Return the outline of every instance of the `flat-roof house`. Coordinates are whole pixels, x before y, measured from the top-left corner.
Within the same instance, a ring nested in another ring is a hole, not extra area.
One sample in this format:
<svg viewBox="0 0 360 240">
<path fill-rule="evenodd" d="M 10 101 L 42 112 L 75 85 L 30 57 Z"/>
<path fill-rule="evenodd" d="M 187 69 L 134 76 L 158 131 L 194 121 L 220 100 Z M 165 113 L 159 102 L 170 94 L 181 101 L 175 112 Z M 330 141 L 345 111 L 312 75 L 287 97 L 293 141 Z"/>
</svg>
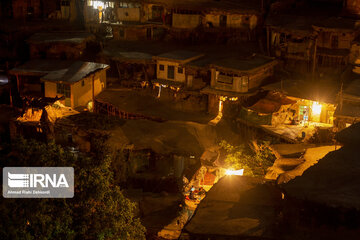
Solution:
<svg viewBox="0 0 360 240">
<path fill-rule="evenodd" d="M 46 97 L 64 97 L 63 104 L 70 107 L 75 108 L 79 106 L 86 106 L 89 102 L 93 101 L 94 97 L 102 91 L 106 86 L 106 70 L 110 67 L 105 64 L 91 62 L 73 61 L 49 60 L 33 60 L 11 70 L 10 69 L 10 74 L 16 76 L 18 91 L 21 96 Z"/>
<path fill-rule="evenodd" d="M 210 64 L 211 72 L 211 85 L 200 91 L 209 95 L 209 102 L 208 111 L 214 113 L 218 111 L 219 102 L 222 97 L 239 99 L 244 99 L 252 95 L 254 95 L 259 87 L 266 82 L 269 77 L 273 76 L 274 68 L 277 63 L 277 61 L 272 58 L 261 56 L 253 56 L 249 58 L 242 58 L 242 59 L 234 57 L 219 59 Z"/>
<path fill-rule="evenodd" d="M 192 79 L 188 77 L 186 73 L 185 64 L 200 58 L 205 55 L 199 53 L 188 51 L 178 50 L 180 51 L 174 51 L 158 55 L 152 58 L 156 61 L 157 67 L 157 79 L 153 80 L 153 82 L 164 85 L 169 86 L 178 87 L 176 88 L 185 87 L 191 87 L 192 83 Z"/>
</svg>

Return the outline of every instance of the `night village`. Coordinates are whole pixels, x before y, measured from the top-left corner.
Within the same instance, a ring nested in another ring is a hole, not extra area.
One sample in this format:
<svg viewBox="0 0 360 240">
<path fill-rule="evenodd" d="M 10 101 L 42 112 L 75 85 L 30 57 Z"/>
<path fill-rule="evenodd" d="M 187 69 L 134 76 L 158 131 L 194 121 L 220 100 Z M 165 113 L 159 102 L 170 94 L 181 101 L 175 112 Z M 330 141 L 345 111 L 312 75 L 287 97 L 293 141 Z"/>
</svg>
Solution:
<svg viewBox="0 0 360 240">
<path fill-rule="evenodd" d="M 81 240 L 172 240 L 250 240 L 345 240 L 360 239 L 360 0 L 0 0 L 0 160 L 3 193 L 0 203 L 0 239 L 8 240 Z"/>
</svg>

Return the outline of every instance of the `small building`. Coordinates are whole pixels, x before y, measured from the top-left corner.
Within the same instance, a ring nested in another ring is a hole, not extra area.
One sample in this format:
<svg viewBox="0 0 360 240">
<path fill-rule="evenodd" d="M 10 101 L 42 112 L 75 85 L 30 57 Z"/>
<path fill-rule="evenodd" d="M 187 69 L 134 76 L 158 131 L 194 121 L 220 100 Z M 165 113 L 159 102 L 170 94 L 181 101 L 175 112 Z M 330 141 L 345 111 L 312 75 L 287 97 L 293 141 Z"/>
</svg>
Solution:
<svg viewBox="0 0 360 240">
<path fill-rule="evenodd" d="M 37 33 L 31 36 L 27 41 L 30 46 L 30 58 L 56 59 L 63 59 L 61 60 L 69 59 L 73 60 L 78 59 L 84 54 L 89 43 L 95 41 L 95 36 L 87 32 L 49 32 L 45 33 Z"/>
<path fill-rule="evenodd" d="M 266 20 L 265 24 L 267 31 L 267 43 L 268 55 L 276 57 L 285 60 L 286 67 L 308 72 L 312 71 L 313 61 L 314 63 L 315 43 L 315 38 L 312 27 L 312 19 L 306 16 L 286 15 L 278 15 L 274 16 L 269 16 Z"/>
<path fill-rule="evenodd" d="M 109 67 L 108 65 L 99 63 L 90 62 L 72 61 L 50 60 L 33 60 L 24 64 L 9 71 L 10 74 L 16 77 L 18 91 L 21 96 L 44 97 L 52 98 L 59 97 L 63 97 L 62 103 L 66 106 L 74 108 L 81 106 L 85 106 L 88 107 L 88 104 L 93 101 L 94 97 L 102 91 L 106 86 L 106 71 Z"/>
<path fill-rule="evenodd" d="M 119 83 L 123 86 L 130 87 L 140 87 L 140 85 L 145 83 L 149 83 L 150 80 L 155 78 L 156 72 L 156 63 L 152 59 L 153 55 L 147 52 L 137 48 L 137 51 L 127 51 L 127 49 L 120 49 L 113 47 L 108 46 L 108 47 L 104 49 L 101 55 L 106 63 L 108 63 L 111 67 L 107 75 L 108 82 Z"/>
<path fill-rule="evenodd" d="M 48 1 L 36 0 L 12 0 L 12 10 L 13 18 L 18 19 L 40 19 L 38 18 L 62 19 L 72 21 L 77 20 L 76 4 L 75 0 Z"/>
<path fill-rule="evenodd" d="M 256 94 L 258 88 L 270 80 L 274 73 L 274 68 L 277 63 L 277 61 L 272 58 L 255 55 L 249 58 L 235 58 L 237 57 L 224 58 L 216 60 L 210 64 L 211 74 L 211 81 L 210 86 L 204 88 L 200 91 L 209 95 L 209 102 L 208 111 L 212 113 L 216 113 L 220 111 L 222 107 L 221 102 L 227 99 L 238 100 L 242 101 L 250 96 Z"/>
<path fill-rule="evenodd" d="M 287 105 L 283 105 L 278 111 L 272 114 L 272 125 L 276 126 L 284 124 L 288 124 L 292 125 L 313 123 L 326 126 L 332 126 L 334 122 L 334 113 L 336 105 L 336 97 L 340 89 L 340 84 L 332 81 L 319 81 L 315 83 L 311 81 L 299 80 L 291 79 L 263 86 L 263 89 L 275 93 L 280 93 L 286 96 L 290 101 Z"/>
<path fill-rule="evenodd" d="M 24 0 L 14 0 L 13 2 L 12 0 L 13 16 L 16 19 L 24 18 L 22 19 L 29 18 L 37 18 L 41 17 L 43 13 L 42 14 L 43 9 L 41 7 L 41 1 L 39 0 L 28 1 Z"/>
<path fill-rule="evenodd" d="M 319 21 L 313 25 L 313 29 L 317 36 L 316 43 L 316 65 L 321 68 L 330 68 L 328 69 L 336 68 L 340 70 L 344 70 L 346 66 L 349 62 L 349 58 L 351 46 L 353 41 L 359 36 L 359 22 L 351 19 L 339 18 L 332 17 Z"/>
<path fill-rule="evenodd" d="M 342 72 L 349 62 L 350 50 L 352 46 L 352 42 L 359 34 L 359 26 L 356 20 L 337 17 L 333 17 L 318 15 L 314 16 L 309 14 L 301 15 L 296 14 L 292 15 L 286 14 L 281 14 L 268 17 L 265 24 L 267 29 L 267 46 L 269 55 L 278 57 L 283 59 L 289 69 L 305 72 L 325 71 Z"/>
<path fill-rule="evenodd" d="M 153 82 L 157 83 L 164 86 L 168 86 L 177 88 L 184 87 L 191 88 L 192 84 L 192 79 L 194 78 L 187 76 L 186 71 L 185 64 L 200 58 L 205 55 L 199 53 L 188 51 L 184 51 L 180 50 L 178 51 L 174 51 L 158 55 L 152 58 L 156 61 L 157 67 L 157 79 L 153 80 Z"/>
</svg>

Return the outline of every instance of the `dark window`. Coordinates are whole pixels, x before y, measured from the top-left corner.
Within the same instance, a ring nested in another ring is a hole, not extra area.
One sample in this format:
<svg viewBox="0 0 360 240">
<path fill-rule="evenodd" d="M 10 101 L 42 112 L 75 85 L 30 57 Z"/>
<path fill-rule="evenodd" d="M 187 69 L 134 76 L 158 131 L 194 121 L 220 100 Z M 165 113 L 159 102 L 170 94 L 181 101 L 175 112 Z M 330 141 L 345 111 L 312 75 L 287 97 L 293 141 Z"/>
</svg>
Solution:
<svg viewBox="0 0 360 240">
<path fill-rule="evenodd" d="M 178 67 L 178 73 L 183 74 L 183 68 L 182 67 Z"/>
<path fill-rule="evenodd" d="M 60 94 L 64 95 L 66 98 L 70 98 L 70 85 L 66 84 L 62 84 L 58 83 L 57 86 L 57 93 Z"/>
<path fill-rule="evenodd" d="M 160 22 L 164 21 L 163 20 L 163 17 L 164 11 L 163 7 L 159 6 L 152 6 L 152 17 L 151 21 Z"/>
<path fill-rule="evenodd" d="M 70 6 L 70 1 L 61 1 L 61 6 Z"/>
<path fill-rule="evenodd" d="M 338 48 L 339 40 L 338 41 L 338 36 L 336 35 L 337 36 L 332 36 L 331 41 L 331 47 L 334 48 Z"/>
<path fill-rule="evenodd" d="M 159 70 L 162 71 L 164 71 L 164 65 L 160 64 L 159 66 Z"/>
<path fill-rule="evenodd" d="M 82 80 L 81 85 L 84 86 L 85 85 L 84 80 Z"/>
<path fill-rule="evenodd" d="M 219 83 L 232 85 L 233 83 L 233 76 L 231 75 L 226 74 L 222 73 L 221 72 L 218 76 L 217 82 Z"/>
<path fill-rule="evenodd" d="M 122 38 L 125 36 L 125 32 L 123 28 L 120 28 L 119 31 L 120 38 L 121 36 Z"/>
<path fill-rule="evenodd" d="M 221 15 L 220 18 L 220 22 L 219 23 L 220 27 L 226 27 L 227 23 L 227 16 L 225 15 Z"/>
<path fill-rule="evenodd" d="M 174 73 L 175 67 L 173 66 L 168 66 L 168 79 L 174 79 Z"/>
</svg>

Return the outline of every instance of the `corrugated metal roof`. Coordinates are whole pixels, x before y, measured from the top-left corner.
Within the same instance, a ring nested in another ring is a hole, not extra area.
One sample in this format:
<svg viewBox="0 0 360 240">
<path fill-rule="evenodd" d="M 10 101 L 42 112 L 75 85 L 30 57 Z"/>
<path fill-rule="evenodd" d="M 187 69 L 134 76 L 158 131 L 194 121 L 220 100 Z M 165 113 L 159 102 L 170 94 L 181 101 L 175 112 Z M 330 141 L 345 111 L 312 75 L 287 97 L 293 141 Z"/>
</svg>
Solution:
<svg viewBox="0 0 360 240">
<path fill-rule="evenodd" d="M 10 70 L 10 74 L 31 75 L 36 75 L 41 76 L 43 81 L 57 81 L 73 83 L 79 81 L 83 78 L 92 73 L 102 69 L 108 68 L 109 66 L 105 64 L 99 63 L 90 62 L 74 61 L 52 60 L 32 60 L 20 66 Z"/>
</svg>

